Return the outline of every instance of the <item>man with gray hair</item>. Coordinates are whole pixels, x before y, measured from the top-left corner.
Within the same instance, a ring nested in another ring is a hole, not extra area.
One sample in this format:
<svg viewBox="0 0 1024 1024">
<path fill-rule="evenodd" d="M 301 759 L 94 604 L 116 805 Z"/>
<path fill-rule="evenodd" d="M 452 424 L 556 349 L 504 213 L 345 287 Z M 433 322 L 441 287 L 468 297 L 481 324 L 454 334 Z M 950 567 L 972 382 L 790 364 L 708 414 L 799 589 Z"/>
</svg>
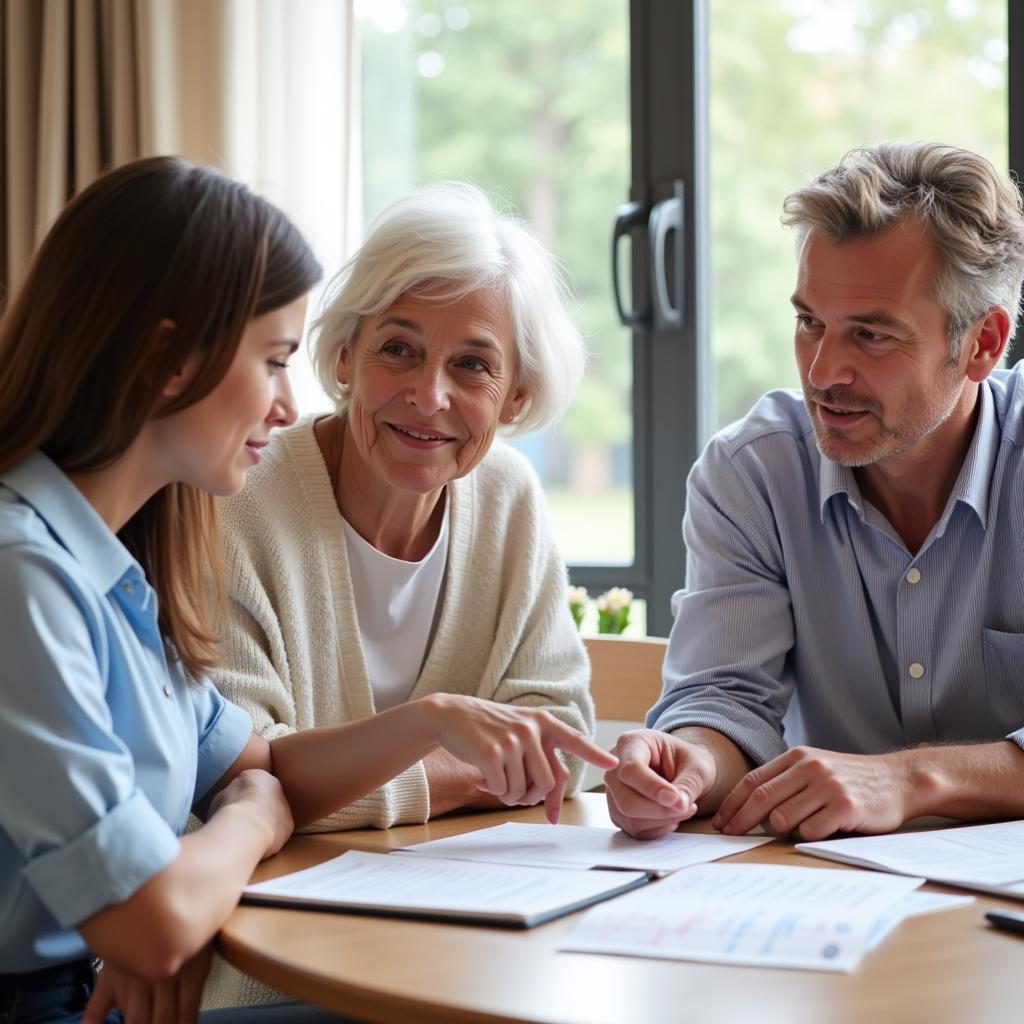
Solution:
<svg viewBox="0 0 1024 1024">
<path fill-rule="evenodd" d="M 663 696 L 647 717 L 651 728 L 627 733 L 618 743 L 619 767 L 605 777 L 611 816 L 626 831 L 643 838 L 663 835 L 694 814 L 711 813 L 721 831 L 737 835 L 761 825 L 816 840 L 838 831 L 885 832 L 926 813 L 971 819 L 1024 816 L 1024 373 L 997 369 L 1015 327 L 1024 272 L 1024 212 L 1016 186 L 980 156 L 948 146 L 916 143 L 861 149 L 786 198 L 784 222 L 797 230 L 795 351 L 803 392 L 770 392 L 743 420 L 716 435 L 690 473 L 684 532 L 687 549 L 686 588 L 676 593 Z"/>
</svg>

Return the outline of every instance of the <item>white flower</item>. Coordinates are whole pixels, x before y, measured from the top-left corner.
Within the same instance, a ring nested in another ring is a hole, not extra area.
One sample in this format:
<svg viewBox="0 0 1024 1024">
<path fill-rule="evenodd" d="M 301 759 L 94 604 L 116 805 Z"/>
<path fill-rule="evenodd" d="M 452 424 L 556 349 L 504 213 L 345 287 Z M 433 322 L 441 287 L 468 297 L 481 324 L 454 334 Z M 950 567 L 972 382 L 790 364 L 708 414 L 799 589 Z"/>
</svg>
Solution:
<svg viewBox="0 0 1024 1024">
<path fill-rule="evenodd" d="M 571 606 L 576 605 L 584 605 L 588 598 L 588 592 L 586 588 L 582 586 L 568 586 L 568 601 Z"/>
<path fill-rule="evenodd" d="M 597 607 L 599 611 L 617 612 L 630 605 L 634 596 L 632 592 L 626 588 L 616 587 L 609 590 L 597 598 Z"/>
</svg>

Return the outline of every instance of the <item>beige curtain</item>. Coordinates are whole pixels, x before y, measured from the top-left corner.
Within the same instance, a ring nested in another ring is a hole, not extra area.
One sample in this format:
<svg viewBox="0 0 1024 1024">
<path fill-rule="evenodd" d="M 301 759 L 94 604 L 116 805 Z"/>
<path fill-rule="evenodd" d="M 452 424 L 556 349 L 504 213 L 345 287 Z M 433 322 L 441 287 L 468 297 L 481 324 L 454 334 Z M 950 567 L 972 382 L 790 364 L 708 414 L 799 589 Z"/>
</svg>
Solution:
<svg viewBox="0 0 1024 1024">
<path fill-rule="evenodd" d="M 104 169 L 147 154 L 176 153 L 194 161 L 216 165 L 264 191 L 287 209 L 291 197 L 309 203 L 309 173 L 281 160 L 327 155 L 322 165 L 310 160 L 346 197 L 340 211 L 331 215 L 333 236 L 345 238 L 350 183 L 353 80 L 351 0 L 0 0 L 0 300 L 17 283 L 38 243 L 66 201 Z M 323 100 L 310 50 L 331 55 L 324 67 L 334 117 L 331 140 L 290 138 L 291 111 Z M 293 82 L 299 82 L 309 95 L 299 95 Z"/>
</svg>

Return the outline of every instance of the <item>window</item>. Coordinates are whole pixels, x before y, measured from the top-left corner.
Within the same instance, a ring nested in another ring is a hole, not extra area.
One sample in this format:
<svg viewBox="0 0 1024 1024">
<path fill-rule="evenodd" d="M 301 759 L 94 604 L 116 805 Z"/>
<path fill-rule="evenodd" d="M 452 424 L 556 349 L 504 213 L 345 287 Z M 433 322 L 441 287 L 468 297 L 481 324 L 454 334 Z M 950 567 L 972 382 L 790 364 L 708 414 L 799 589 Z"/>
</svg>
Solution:
<svg viewBox="0 0 1024 1024">
<path fill-rule="evenodd" d="M 792 354 L 792 318 L 787 299 L 794 283 L 793 234 L 779 225 L 782 197 L 810 174 L 833 163 L 848 149 L 889 139 L 929 139 L 966 147 L 987 156 L 997 167 L 1007 167 L 1007 5 L 1005 0 L 917 0 L 913 3 L 854 0 L 767 0 L 746 6 L 740 19 L 733 5 L 713 1 L 709 6 L 709 34 L 712 263 L 713 267 L 711 348 L 715 373 L 715 425 L 723 425 L 742 416 L 764 390 L 797 384 Z"/>
<path fill-rule="evenodd" d="M 633 558 L 630 338 L 617 323 L 609 296 L 606 212 L 620 200 L 628 167 L 628 26 L 625 0 L 553 5 L 543 0 L 498 4 L 484 0 L 372 0 L 355 8 L 362 39 L 364 213 L 368 221 L 388 203 L 425 182 L 449 179 L 469 180 L 496 194 L 525 217 L 570 271 L 580 302 L 577 314 L 592 352 L 588 374 L 573 409 L 557 428 L 516 441 L 542 478 L 562 550 L 569 561 L 629 564 Z"/>
<path fill-rule="evenodd" d="M 680 531 L 687 472 L 712 430 L 742 415 L 765 389 L 793 384 L 789 298 L 795 272 L 791 233 L 778 223 L 784 194 L 849 149 L 890 137 L 939 139 L 979 150 L 1000 166 L 1024 167 L 1024 104 L 1018 100 L 1024 5 L 990 0 L 768 0 L 740 5 L 722 0 L 602 0 L 553 4 L 544 0 L 356 0 L 361 66 L 361 211 L 364 221 L 422 182 L 466 178 L 499 195 L 526 217 L 570 270 L 580 297 L 579 315 L 594 356 L 575 409 L 558 428 L 520 442 L 542 478 L 573 580 L 595 591 L 621 584 L 645 599 L 648 631 L 665 636 L 671 623 L 670 594 L 682 584 L 684 561 Z M 628 329 L 618 324 L 611 295 L 610 236 L 615 209 L 628 200 L 641 212 L 623 277 L 639 320 Z M 679 315 L 652 316 L 653 272 L 644 217 L 662 200 L 675 200 L 671 258 L 662 269 L 662 296 Z"/>
</svg>

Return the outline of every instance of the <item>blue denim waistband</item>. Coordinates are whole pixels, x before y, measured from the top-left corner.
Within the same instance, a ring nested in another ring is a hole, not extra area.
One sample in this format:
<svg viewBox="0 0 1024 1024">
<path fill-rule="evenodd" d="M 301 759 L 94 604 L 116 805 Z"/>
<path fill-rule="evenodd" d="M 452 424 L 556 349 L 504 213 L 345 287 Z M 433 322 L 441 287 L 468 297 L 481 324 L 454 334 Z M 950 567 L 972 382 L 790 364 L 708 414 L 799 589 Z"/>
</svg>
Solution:
<svg viewBox="0 0 1024 1024">
<path fill-rule="evenodd" d="M 81 982 L 92 983 L 95 977 L 94 962 L 86 958 L 52 966 L 34 971 L 10 974 L 0 972 L 0 992 L 9 987 L 39 989 L 59 985 Z"/>
<path fill-rule="evenodd" d="M 17 1010 L 28 1000 L 31 1005 L 46 1001 L 48 991 L 63 1005 L 76 988 L 78 994 L 73 996 L 72 1001 L 83 1009 L 93 986 L 95 978 L 95 963 L 87 958 L 29 972 L 0 974 L 0 1023 L 20 1016 Z"/>
</svg>

